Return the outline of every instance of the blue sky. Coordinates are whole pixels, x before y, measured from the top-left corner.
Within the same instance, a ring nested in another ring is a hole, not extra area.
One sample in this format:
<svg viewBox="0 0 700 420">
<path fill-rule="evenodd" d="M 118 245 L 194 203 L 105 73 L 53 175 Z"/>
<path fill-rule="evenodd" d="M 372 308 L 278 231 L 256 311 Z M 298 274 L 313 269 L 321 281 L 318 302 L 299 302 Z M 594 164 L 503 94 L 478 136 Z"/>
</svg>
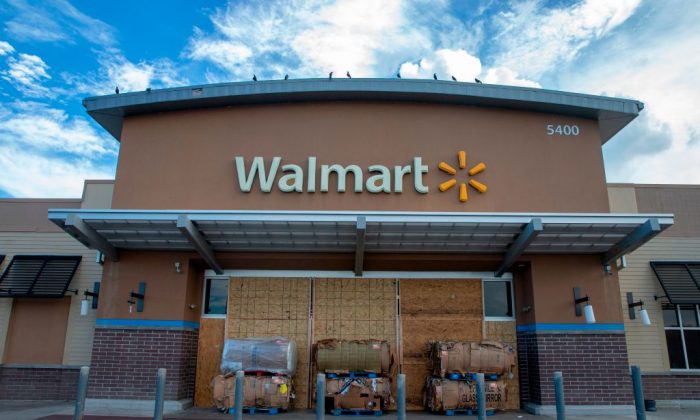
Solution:
<svg viewBox="0 0 700 420">
<path fill-rule="evenodd" d="M 361 77 L 392 77 L 399 69 L 404 77 L 429 78 L 435 71 L 444 79 L 454 75 L 460 80 L 515 85 L 634 98 L 647 105 L 640 117 L 603 147 L 608 181 L 647 183 L 700 183 L 700 35 L 700 1 L 587 0 L 577 1 L 395 1 L 391 0 L 265 1 L 75 1 L 62 0 L 44 1 L 0 0 L 0 197 L 80 197 L 83 180 L 113 178 L 120 144 L 92 121 L 84 111 L 80 100 L 89 96 L 113 93 L 116 84 L 124 92 L 192 84 L 249 80 L 255 72 L 259 78 L 324 77 L 329 71 Z"/>
</svg>

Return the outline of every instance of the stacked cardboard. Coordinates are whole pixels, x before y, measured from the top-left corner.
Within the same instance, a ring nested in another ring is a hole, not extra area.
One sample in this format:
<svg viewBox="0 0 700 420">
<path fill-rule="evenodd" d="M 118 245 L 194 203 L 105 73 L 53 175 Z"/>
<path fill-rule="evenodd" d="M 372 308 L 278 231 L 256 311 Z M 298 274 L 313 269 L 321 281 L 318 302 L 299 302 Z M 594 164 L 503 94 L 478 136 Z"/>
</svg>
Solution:
<svg viewBox="0 0 700 420">
<path fill-rule="evenodd" d="M 296 350 L 294 341 L 281 337 L 264 338 L 230 339 L 225 341 L 221 364 L 221 374 L 212 379 L 212 392 L 214 405 L 221 411 L 227 411 L 234 407 L 235 383 L 235 372 L 240 371 L 245 372 L 243 394 L 243 408 L 275 408 L 285 410 L 289 408 L 290 399 L 294 398 L 291 376 L 294 374 L 296 366 Z"/>
<path fill-rule="evenodd" d="M 516 365 L 516 358 L 512 347 L 494 341 L 467 342 L 437 341 L 430 343 L 429 357 L 433 376 L 427 378 L 425 389 L 424 400 L 427 409 L 434 412 L 443 412 L 449 410 L 476 409 L 476 382 L 471 374 L 482 373 L 498 376 L 498 380 L 485 380 L 486 404 L 488 409 L 505 409 L 508 398 L 507 388 L 503 378 L 512 376 L 512 372 Z"/>
<path fill-rule="evenodd" d="M 258 408 L 278 408 L 284 410 L 288 409 L 291 395 L 291 382 L 289 377 L 285 376 L 262 376 L 247 375 L 244 379 L 243 406 L 247 408 L 257 407 Z M 231 374 L 219 375 L 214 378 L 212 383 L 214 404 L 220 411 L 226 411 L 234 407 L 235 383 L 235 375 Z"/>
<path fill-rule="evenodd" d="M 332 408 L 337 408 L 351 410 L 370 410 L 372 411 L 381 410 L 391 399 L 390 379 L 386 378 L 328 378 L 326 381 L 326 389 L 327 401 L 332 403 Z"/>
<path fill-rule="evenodd" d="M 393 359 L 389 343 L 381 340 L 343 340 L 328 339 L 317 342 L 315 349 L 315 358 L 318 371 L 330 373 L 365 372 L 372 372 L 381 375 L 388 375 L 393 365 Z"/>
<path fill-rule="evenodd" d="M 449 410 L 472 409 L 476 409 L 476 382 L 464 380 L 453 380 L 437 377 L 428 377 L 426 385 L 426 399 L 425 403 L 428 410 L 435 412 L 443 412 Z M 507 389 L 504 381 L 485 381 L 485 396 L 487 409 L 502 409 L 506 408 L 507 396 Z"/>
<path fill-rule="evenodd" d="M 430 343 L 430 359 L 434 375 L 442 377 L 450 373 L 491 373 L 499 375 L 511 374 L 516 364 L 515 353 L 511 347 L 501 343 L 491 341 L 473 342 L 455 342 L 439 341 Z"/>
<path fill-rule="evenodd" d="M 394 361 L 389 343 L 381 340 L 341 340 L 330 339 L 319 341 L 314 347 L 314 359 L 316 364 L 317 372 L 329 375 L 326 380 L 326 409 L 330 411 L 334 409 L 362 411 L 382 411 L 392 403 L 390 376 Z"/>
</svg>

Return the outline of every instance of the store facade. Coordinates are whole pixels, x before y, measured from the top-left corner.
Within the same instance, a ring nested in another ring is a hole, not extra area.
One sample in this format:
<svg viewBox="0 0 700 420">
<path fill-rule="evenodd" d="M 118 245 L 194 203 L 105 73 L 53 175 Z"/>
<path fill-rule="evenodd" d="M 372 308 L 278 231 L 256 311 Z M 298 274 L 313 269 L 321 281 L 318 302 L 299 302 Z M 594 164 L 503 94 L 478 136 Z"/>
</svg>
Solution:
<svg viewBox="0 0 700 420">
<path fill-rule="evenodd" d="M 295 339 L 299 352 L 294 407 L 311 406 L 311 345 L 323 338 L 385 339 L 395 347 L 401 371 L 407 374 L 409 405 L 420 409 L 429 339 L 498 340 L 518 348 L 518 372 L 509 382 L 510 407 L 540 412 L 553 409 L 552 371 L 564 371 L 569 405 L 607 412 L 630 410 L 632 402 L 629 374 L 627 305 L 621 298 L 622 258 L 673 227 L 673 211 L 617 211 L 618 195 L 605 182 L 601 146 L 638 115 L 643 105 L 636 101 L 524 88 L 427 81 L 357 79 L 276 81 L 186 87 L 85 99 L 87 112 L 121 143 L 117 172 L 108 206 L 78 205 L 47 210 L 49 221 L 98 253 L 103 264 L 90 361 L 91 377 L 88 396 L 95 404 L 152 397 L 155 368 L 168 367 L 167 400 L 208 406 L 210 378 L 216 373 L 223 338 L 282 335 Z M 595 322 L 587 323 L 583 300 L 575 304 L 575 295 L 593 306 Z"/>
</svg>

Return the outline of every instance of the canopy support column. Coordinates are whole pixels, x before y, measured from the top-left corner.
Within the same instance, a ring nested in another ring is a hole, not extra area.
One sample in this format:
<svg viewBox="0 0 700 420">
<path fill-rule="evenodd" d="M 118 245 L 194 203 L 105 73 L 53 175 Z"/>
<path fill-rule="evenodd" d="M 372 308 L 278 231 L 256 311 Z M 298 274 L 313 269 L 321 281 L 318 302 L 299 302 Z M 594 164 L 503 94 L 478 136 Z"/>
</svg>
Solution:
<svg viewBox="0 0 700 420">
<path fill-rule="evenodd" d="M 75 214 L 71 214 L 65 219 L 64 230 L 89 248 L 99 250 L 108 260 L 115 262 L 119 260 L 118 252 L 116 248 L 112 246 L 109 242 L 90 226 L 83 221 L 81 217 Z"/>
<path fill-rule="evenodd" d="M 522 254 L 528 246 L 537 236 L 543 229 L 542 220 L 539 218 L 533 218 L 523 229 L 516 239 L 508 249 L 504 256 L 503 260 L 495 272 L 495 277 L 501 277 L 515 262 Z"/>
<path fill-rule="evenodd" d="M 220 275 L 225 272 L 217 260 L 211 247 L 191 221 L 187 215 L 178 215 L 177 227 L 193 246 L 198 253 L 215 272 Z"/>
<path fill-rule="evenodd" d="M 659 221 L 657 218 L 649 218 L 646 222 L 636 228 L 634 231 L 614 245 L 606 252 L 602 256 L 602 264 L 605 266 L 609 266 L 620 257 L 633 251 L 648 241 L 661 232 Z"/>
<path fill-rule="evenodd" d="M 356 241 L 355 258 L 355 262 L 354 271 L 356 276 L 362 276 L 363 271 L 364 259 L 365 240 L 366 226 L 366 218 L 363 216 L 358 216 L 356 224 Z"/>
</svg>

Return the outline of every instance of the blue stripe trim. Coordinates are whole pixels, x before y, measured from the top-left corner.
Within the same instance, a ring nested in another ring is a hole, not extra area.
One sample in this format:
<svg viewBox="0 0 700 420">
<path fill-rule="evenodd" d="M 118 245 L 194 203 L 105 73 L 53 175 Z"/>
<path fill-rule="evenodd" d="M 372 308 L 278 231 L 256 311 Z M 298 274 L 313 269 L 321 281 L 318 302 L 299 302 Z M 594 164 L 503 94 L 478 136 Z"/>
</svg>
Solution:
<svg viewBox="0 0 700 420">
<path fill-rule="evenodd" d="M 624 324 L 603 323 L 591 324 L 556 323 L 536 323 L 538 324 L 516 325 L 516 332 L 547 331 L 624 331 Z"/>
<path fill-rule="evenodd" d="M 109 319 L 100 318 L 96 319 L 96 326 L 104 326 L 115 327 L 119 326 L 136 327 L 159 327 L 182 328 L 186 328 L 199 329 L 199 323 L 195 322 L 180 320 L 159 320 L 137 319 Z"/>
</svg>

